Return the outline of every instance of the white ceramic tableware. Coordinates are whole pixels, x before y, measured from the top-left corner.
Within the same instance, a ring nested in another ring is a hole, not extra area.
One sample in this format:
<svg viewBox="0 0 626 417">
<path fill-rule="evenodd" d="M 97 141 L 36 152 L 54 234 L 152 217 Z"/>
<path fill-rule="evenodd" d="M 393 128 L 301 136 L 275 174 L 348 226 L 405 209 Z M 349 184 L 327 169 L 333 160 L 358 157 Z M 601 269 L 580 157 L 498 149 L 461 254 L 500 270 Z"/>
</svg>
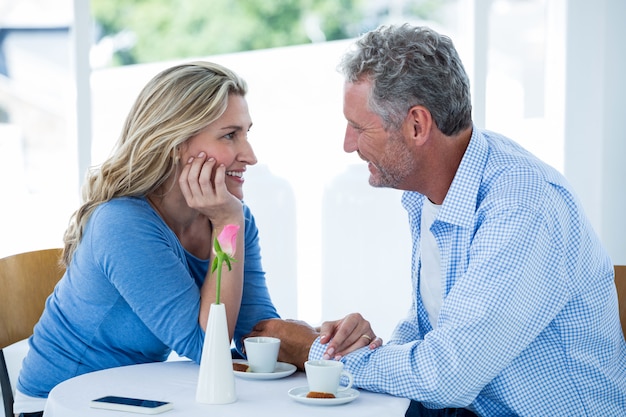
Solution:
<svg viewBox="0 0 626 417">
<path fill-rule="evenodd" d="M 280 345 L 280 339 L 272 337 L 250 337 L 243 340 L 248 363 L 251 372 L 256 373 L 271 373 L 275 371 Z"/>
<path fill-rule="evenodd" d="M 291 375 L 296 372 L 297 368 L 293 365 L 288 363 L 281 362 L 277 362 L 274 371 L 269 373 L 257 373 L 249 371 L 241 371 L 235 370 L 234 375 L 243 379 L 256 380 L 268 380 L 279 379 L 284 378 Z M 233 363 L 241 363 L 249 366 L 247 360 L 235 359 L 234 358 Z"/>
<path fill-rule="evenodd" d="M 315 360 L 305 362 L 305 369 L 307 380 L 309 387 L 309 391 L 314 392 L 335 394 L 350 389 L 353 383 L 353 378 L 352 374 L 345 370 L 342 362 L 331 360 Z M 342 376 L 348 378 L 348 383 L 345 387 L 340 385 Z"/>
<path fill-rule="evenodd" d="M 298 402 L 310 405 L 323 406 L 329 406 L 345 404 L 353 401 L 359 397 L 359 391 L 351 388 L 344 391 L 338 392 L 335 398 L 311 398 L 307 397 L 309 390 L 308 386 L 294 387 L 288 391 L 288 395 L 294 400 Z"/>
</svg>

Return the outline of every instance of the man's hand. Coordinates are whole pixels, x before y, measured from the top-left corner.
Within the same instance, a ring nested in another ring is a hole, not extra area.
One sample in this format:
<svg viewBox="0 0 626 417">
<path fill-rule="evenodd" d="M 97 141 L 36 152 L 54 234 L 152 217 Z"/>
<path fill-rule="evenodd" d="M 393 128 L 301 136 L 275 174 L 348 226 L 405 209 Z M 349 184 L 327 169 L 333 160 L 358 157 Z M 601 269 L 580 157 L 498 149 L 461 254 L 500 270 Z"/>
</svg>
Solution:
<svg viewBox="0 0 626 417">
<path fill-rule="evenodd" d="M 355 350 L 369 345 L 370 349 L 375 349 L 381 346 L 383 342 L 381 338 L 377 337 L 373 331 L 369 322 L 362 317 L 360 313 L 352 313 L 340 320 L 324 322 L 320 327 L 321 343 L 329 343 L 324 355 L 324 359 L 338 359 Z"/>
<path fill-rule="evenodd" d="M 317 330 L 303 321 L 293 320 L 270 319 L 261 321 L 255 325 L 251 333 L 245 337 L 263 336 L 279 338 L 281 341 L 278 361 L 294 364 L 299 370 L 304 370 L 304 362 L 308 360 L 308 356 L 311 345 L 320 334 Z"/>
</svg>

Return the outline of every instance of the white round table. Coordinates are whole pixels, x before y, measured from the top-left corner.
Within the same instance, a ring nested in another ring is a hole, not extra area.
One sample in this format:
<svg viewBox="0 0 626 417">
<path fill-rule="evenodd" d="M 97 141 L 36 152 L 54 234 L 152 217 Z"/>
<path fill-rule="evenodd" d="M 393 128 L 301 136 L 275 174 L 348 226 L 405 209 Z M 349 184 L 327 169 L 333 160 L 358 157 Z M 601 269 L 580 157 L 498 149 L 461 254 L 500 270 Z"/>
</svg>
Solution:
<svg viewBox="0 0 626 417">
<path fill-rule="evenodd" d="M 188 417 L 213 415 L 222 417 L 250 415 L 256 417 L 276 417 L 281 416 L 318 417 L 322 414 L 326 417 L 338 416 L 381 417 L 403 417 L 410 400 L 359 390 L 359 396 L 353 401 L 345 404 L 329 406 L 319 406 L 297 402 L 287 394 L 290 388 L 306 386 L 306 375 L 302 372 L 297 372 L 285 378 L 269 380 L 246 379 L 235 376 L 237 401 L 231 404 L 219 405 L 202 404 L 195 401 L 195 395 L 199 366 L 191 361 L 185 360 L 143 364 L 114 368 L 81 375 L 61 383 L 51 391 L 44 412 L 45 417 L 120 417 L 124 415 L 139 415 L 131 413 L 90 408 L 89 404 L 91 400 L 108 395 L 112 395 L 173 402 L 174 408 L 160 415 L 169 417 L 180 416 Z"/>
</svg>

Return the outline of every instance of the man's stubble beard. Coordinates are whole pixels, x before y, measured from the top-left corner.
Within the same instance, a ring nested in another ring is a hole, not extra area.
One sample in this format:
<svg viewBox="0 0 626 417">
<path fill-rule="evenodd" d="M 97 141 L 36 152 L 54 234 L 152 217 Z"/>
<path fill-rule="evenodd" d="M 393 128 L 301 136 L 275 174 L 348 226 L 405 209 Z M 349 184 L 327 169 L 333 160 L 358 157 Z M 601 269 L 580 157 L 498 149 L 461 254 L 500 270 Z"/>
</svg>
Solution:
<svg viewBox="0 0 626 417">
<path fill-rule="evenodd" d="M 412 173 L 414 162 L 411 153 L 404 141 L 404 137 L 399 132 L 395 132 L 390 134 L 383 154 L 375 166 L 378 172 L 378 176 L 370 175 L 369 182 L 371 186 L 381 188 L 394 188 L 398 189 L 403 182 Z"/>
</svg>

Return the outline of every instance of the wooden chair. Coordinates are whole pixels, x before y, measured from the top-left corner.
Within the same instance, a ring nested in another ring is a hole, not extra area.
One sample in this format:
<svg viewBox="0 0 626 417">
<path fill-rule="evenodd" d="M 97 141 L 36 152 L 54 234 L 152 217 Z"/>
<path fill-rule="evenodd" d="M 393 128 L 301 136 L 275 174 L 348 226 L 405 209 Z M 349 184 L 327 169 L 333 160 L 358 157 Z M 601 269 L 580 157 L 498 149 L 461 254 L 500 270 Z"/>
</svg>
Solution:
<svg viewBox="0 0 626 417">
<path fill-rule="evenodd" d="M 626 265 L 614 265 L 615 273 L 615 283 L 617 288 L 619 309 L 620 320 L 624 336 L 626 337 Z"/>
<path fill-rule="evenodd" d="M 14 255 L 0 259 L 0 381 L 4 405 L 4 416 L 13 416 L 13 393 L 3 351 L 6 347 L 31 336 L 35 325 L 38 321 L 43 311 L 46 300 L 64 273 L 64 269 L 60 263 L 62 249 L 56 248 L 29 252 Z"/>
</svg>

